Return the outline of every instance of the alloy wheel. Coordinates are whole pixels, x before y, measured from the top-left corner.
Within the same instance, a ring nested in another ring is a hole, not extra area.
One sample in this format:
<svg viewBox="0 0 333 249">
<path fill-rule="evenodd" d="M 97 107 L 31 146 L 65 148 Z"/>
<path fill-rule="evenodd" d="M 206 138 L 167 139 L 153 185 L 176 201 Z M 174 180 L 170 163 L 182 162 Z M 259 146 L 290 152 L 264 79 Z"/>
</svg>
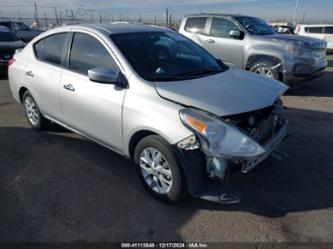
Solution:
<svg viewBox="0 0 333 249">
<path fill-rule="evenodd" d="M 154 148 L 149 147 L 144 149 L 140 155 L 140 162 L 139 162 L 141 173 L 145 181 L 150 188 L 154 191 L 159 194 L 165 194 L 169 192 L 172 186 L 172 172 L 168 163 L 165 157 L 161 152 Z"/>
</svg>

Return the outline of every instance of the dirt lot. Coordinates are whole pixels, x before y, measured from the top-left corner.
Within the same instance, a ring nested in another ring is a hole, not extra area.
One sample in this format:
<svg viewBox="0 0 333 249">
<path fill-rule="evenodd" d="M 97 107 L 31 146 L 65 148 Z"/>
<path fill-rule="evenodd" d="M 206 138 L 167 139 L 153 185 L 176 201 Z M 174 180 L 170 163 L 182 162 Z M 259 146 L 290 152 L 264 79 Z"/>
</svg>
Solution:
<svg viewBox="0 0 333 249">
<path fill-rule="evenodd" d="M 139 183 L 132 163 L 118 155 L 73 133 L 58 129 L 51 132 L 36 132 L 30 129 L 24 116 L 22 107 L 11 99 L 6 80 L 0 80 L 0 241 L 171 241 L 289 241 L 333 241 L 333 56 L 329 56 L 330 66 L 323 77 L 309 82 L 298 84 L 300 87 L 290 90 L 283 99 L 288 108 L 287 115 L 290 121 L 289 137 L 282 146 L 283 151 L 289 153 L 289 159 L 283 162 L 270 159 L 247 175 L 240 175 L 231 182 L 244 192 L 244 197 L 239 205 L 221 205 L 191 198 L 187 198 L 177 205 L 167 205 L 156 201 L 146 193 Z"/>
</svg>

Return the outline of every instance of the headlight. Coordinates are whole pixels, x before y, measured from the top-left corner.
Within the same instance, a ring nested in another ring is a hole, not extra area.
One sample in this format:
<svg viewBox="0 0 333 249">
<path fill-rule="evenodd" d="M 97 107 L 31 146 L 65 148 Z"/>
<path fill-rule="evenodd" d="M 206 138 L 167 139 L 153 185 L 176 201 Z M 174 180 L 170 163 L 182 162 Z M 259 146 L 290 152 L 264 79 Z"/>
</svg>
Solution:
<svg viewBox="0 0 333 249">
<path fill-rule="evenodd" d="M 250 159 L 258 156 L 264 153 L 265 151 L 259 144 L 236 128 L 212 116 L 205 112 L 189 108 L 180 111 L 180 118 L 184 125 L 197 135 L 200 141 L 202 150 L 209 156 L 221 157 L 229 159 Z"/>
</svg>

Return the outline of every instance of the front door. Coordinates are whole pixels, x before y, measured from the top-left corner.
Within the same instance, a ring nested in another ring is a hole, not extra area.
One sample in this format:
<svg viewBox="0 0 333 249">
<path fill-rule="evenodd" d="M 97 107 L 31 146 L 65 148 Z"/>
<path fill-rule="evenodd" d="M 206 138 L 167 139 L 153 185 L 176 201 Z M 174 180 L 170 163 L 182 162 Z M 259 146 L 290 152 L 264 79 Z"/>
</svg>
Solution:
<svg viewBox="0 0 333 249">
<path fill-rule="evenodd" d="M 204 37 L 202 42 L 204 47 L 212 54 L 217 58 L 221 60 L 228 65 L 237 67 L 242 68 L 243 64 L 244 50 L 244 43 L 245 43 L 244 39 L 236 39 L 232 38 L 229 34 L 231 30 L 239 30 L 238 26 L 230 20 L 225 18 L 217 18 L 213 17 L 209 35 Z"/>
</svg>

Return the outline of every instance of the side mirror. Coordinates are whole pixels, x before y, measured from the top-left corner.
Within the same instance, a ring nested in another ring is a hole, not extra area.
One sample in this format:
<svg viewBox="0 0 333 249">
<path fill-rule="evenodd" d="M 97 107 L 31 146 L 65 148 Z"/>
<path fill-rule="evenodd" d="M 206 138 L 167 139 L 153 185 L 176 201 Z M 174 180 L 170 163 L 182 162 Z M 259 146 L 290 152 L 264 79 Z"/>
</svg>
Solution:
<svg viewBox="0 0 333 249">
<path fill-rule="evenodd" d="M 237 30 L 232 30 L 229 32 L 229 36 L 235 39 L 242 39 L 243 34 L 242 33 L 241 31 Z"/>
<path fill-rule="evenodd" d="M 112 84 L 124 88 L 126 88 L 128 84 L 127 80 L 124 75 L 120 72 L 109 68 L 94 68 L 89 70 L 88 71 L 88 76 L 91 81 L 99 83 Z"/>
</svg>

